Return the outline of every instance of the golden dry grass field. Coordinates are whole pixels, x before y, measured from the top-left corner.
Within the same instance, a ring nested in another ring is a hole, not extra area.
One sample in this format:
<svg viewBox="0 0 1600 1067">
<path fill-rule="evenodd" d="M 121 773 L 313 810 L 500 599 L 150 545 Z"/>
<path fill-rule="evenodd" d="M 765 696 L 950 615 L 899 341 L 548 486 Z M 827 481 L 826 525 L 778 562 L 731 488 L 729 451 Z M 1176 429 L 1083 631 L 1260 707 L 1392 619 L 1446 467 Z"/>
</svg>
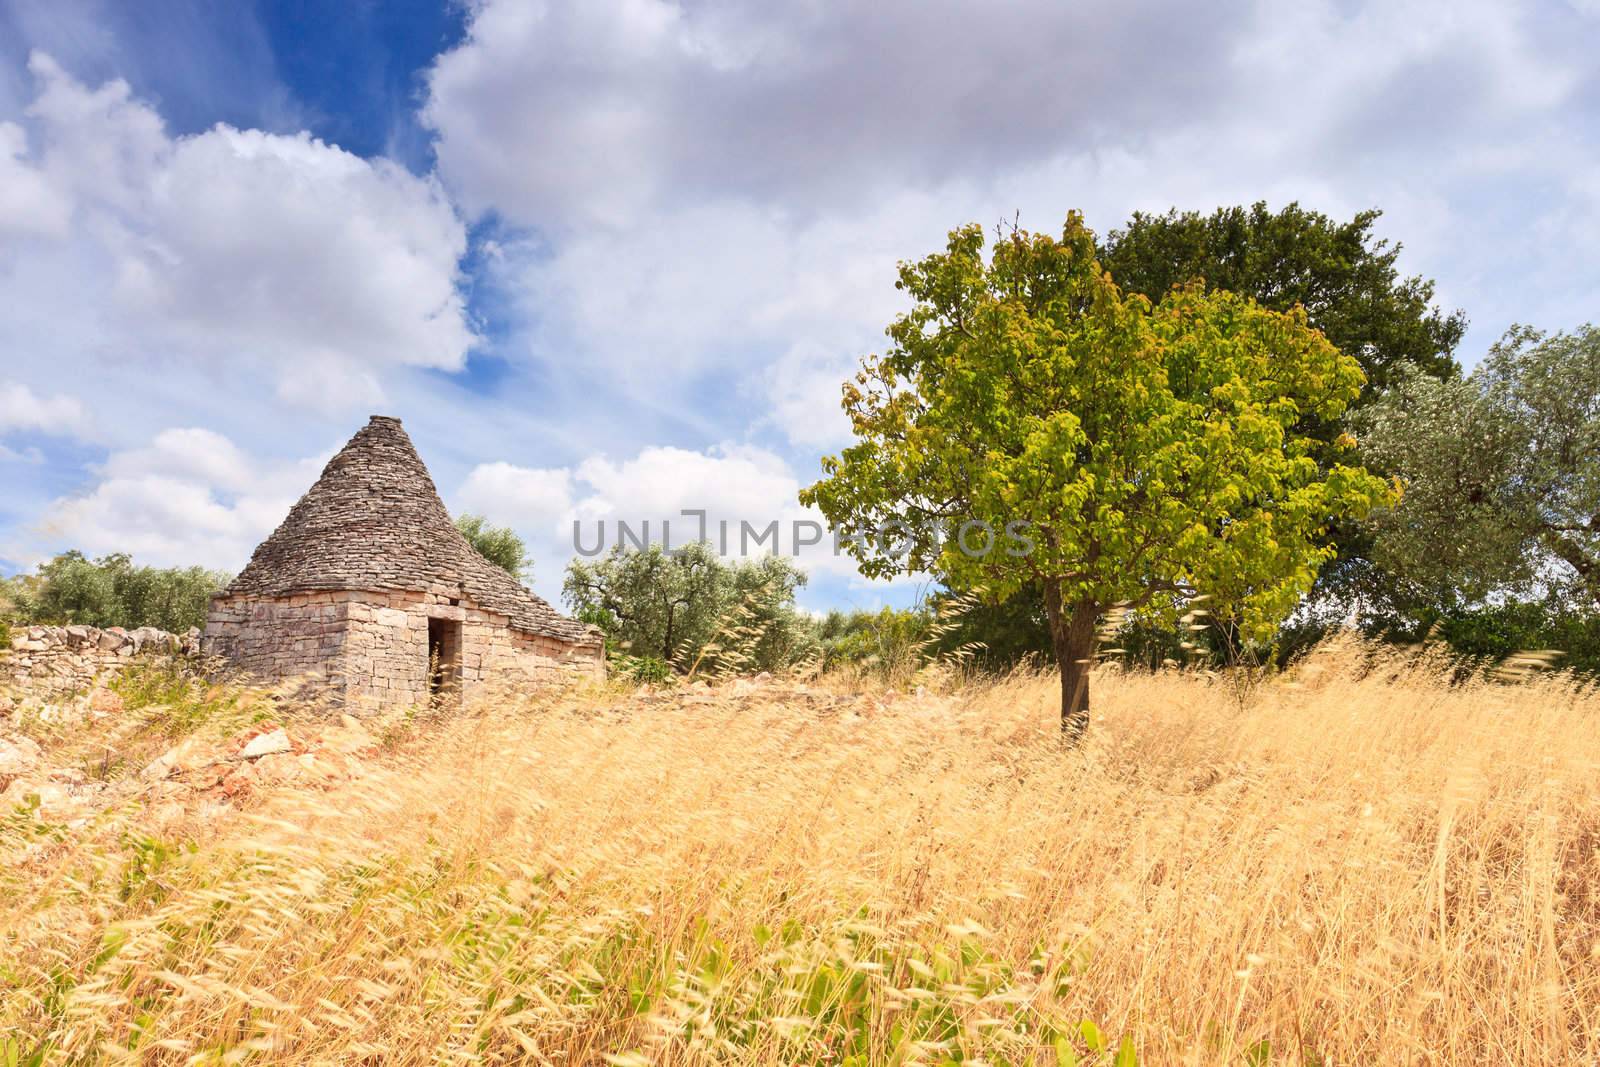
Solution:
<svg viewBox="0 0 1600 1067">
<path fill-rule="evenodd" d="M 0 1062 L 702 1064 L 1593 1064 L 1600 1053 L 1600 694 L 1560 674 L 1452 683 L 1438 661 L 1343 645 L 1256 687 L 1194 673 L 1096 674 L 1094 724 L 1083 748 L 1064 751 L 1054 731 L 1055 680 L 1024 674 L 993 682 L 927 682 L 923 693 L 899 694 L 822 680 L 515 698 L 447 722 L 395 724 L 352 781 L 264 790 L 225 806 L 206 793 L 183 804 L 132 797 L 65 823 L 19 808 L 0 831 Z"/>
</svg>

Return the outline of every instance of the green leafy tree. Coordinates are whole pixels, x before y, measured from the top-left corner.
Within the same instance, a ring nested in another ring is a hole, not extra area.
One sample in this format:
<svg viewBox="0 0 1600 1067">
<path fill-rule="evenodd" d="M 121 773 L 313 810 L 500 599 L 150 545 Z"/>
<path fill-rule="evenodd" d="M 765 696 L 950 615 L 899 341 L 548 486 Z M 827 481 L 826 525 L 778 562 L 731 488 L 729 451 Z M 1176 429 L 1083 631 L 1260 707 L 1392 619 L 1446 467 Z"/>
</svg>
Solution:
<svg viewBox="0 0 1600 1067">
<path fill-rule="evenodd" d="M 1004 671 L 1031 657 L 1047 661 L 1053 656 L 1048 617 L 1040 588 L 1030 581 L 1008 596 L 996 596 L 985 591 L 975 596 L 970 607 L 953 620 L 948 630 L 938 641 L 939 651 L 948 652 L 965 647 L 975 648 L 972 658 L 981 668 Z M 954 595 L 947 589 L 933 597 L 934 605 Z"/>
<path fill-rule="evenodd" d="M 733 615 L 733 627 L 726 627 L 716 640 L 723 648 L 721 666 L 733 670 L 774 671 L 785 669 L 809 657 L 816 649 L 809 618 L 795 607 L 795 595 L 808 579 L 789 558 L 768 554 L 755 559 L 722 564 L 728 572 L 732 589 L 728 602 Z"/>
<path fill-rule="evenodd" d="M 1454 354 L 1468 324 L 1462 311 L 1442 312 L 1435 302 L 1434 282 L 1423 277 L 1402 275 L 1397 265 L 1402 246 L 1377 238 L 1373 232 L 1382 212 L 1368 209 L 1342 221 L 1292 203 L 1275 212 L 1262 202 L 1201 212 L 1136 213 L 1126 225 L 1104 236 L 1099 261 L 1125 293 L 1137 292 L 1158 303 L 1175 287 L 1202 280 L 1207 288 L 1230 291 L 1275 311 L 1305 310 L 1309 325 L 1321 331 L 1335 347 L 1358 360 L 1368 381 L 1350 408 L 1355 411 L 1381 393 L 1408 367 L 1447 381 L 1460 373 Z M 1369 533 L 1357 524 L 1332 523 L 1325 538 L 1339 550 L 1321 571 L 1309 606 L 1312 614 L 1329 619 L 1343 618 L 1354 601 L 1392 600 L 1402 595 L 1392 575 L 1372 565 Z M 961 636 L 984 642 L 996 658 L 1048 642 L 1041 591 L 1029 586 L 1008 598 L 994 598 L 967 619 Z M 1318 460 L 1329 464 L 1345 457 L 1338 443 L 1343 420 L 1306 411 L 1295 431 L 1319 441 Z M 1232 647 L 1237 637 L 1218 621 L 1201 642 L 1220 648 Z M 1325 628 L 1325 623 L 1309 627 L 1312 639 Z"/>
<path fill-rule="evenodd" d="M 934 620 L 932 613 L 924 609 L 896 609 L 884 607 L 879 612 L 830 610 L 816 625 L 816 636 L 822 651 L 824 668 L 833 669 L 848 665 L 871 670 L 888 678 L 909 678 L 928 658 L 929 632 Z"/>
<path fill-rule="evenodd" d="M 642 550 L 628 550 L 619 545 L 596 561 L 573 560 L 567 569 L 563 590 L 565 600 L 577 616 L 602 627 L 613 642 L 635 657 L 655 659 L 684 672 L 693 667 L 715 642 L 723 664 L 755 670 L 777 670 L 798 661 L 814 647 L 806 621 L 794 608 L 794 594 L 807 580 L 786 557 L 768 556 L 748 561 L 724 562 L 706 543 L 695 542 L 669 552 L 656 544 Z"/>
<path fill-rule="evenodd" d="M 151 626 L 176 633 L 203 626 L 210 598 L 227 584 L 227 575 L 201 568 L 154 568 L 135 565 L 127 554 L 111 554 L 92 561 L 74 549 L 40 565 L 35 575 L 10 579 L 7 595 L 13 616 L 25 623 L 83 624 L 100 627 L 119 626 L 130 628 Z"/>
<path fill-rule="evenodd" d="M 1158 302 L 1174 287 L 1202 280 L 1208 289 L 1227 290 L 1278 312 L 1303 307 L 1309 323 L 1342 352 L 1357 359 L 1366 378 L 1366 390 L 1355 406 L 1387 389 L 1402 368 L 1418 368 L 1432 376 L 1446 379 L 1459 373 L 1453 354 L 1468 325 L 1463 312 L 1443 313 L 1434 302 L 1434 282 L 1419 276 L 1402 277 L 1396 264 L 1403 246 L 1376 238 L 1372 231 L 1382 212 L 1366 210 L 1343 222 L 1292 203 L 1276 213 L 1260 201 L 1250 207 L 1222 207 L 1205 216 L 1199 212 L 1135 213 L 1127 225 L 1105 236 L 1100 261 L 1124 292 L 1138 292 Z M 1324 427 L 1322 438 L 1330 444 L 1338 432 Z"/>
<path fill-rule="evenodd" d="M 522 539 L 510 528 L 490 526 L 485 517 L 474 514 L 464 514 L 455 519 L 456 527 L 479 554 L 523 583 L 530 583 L 533 577 L 532 560 Z"/>
<path fill-rule="evenodd" d="M 1398 506 L 1375 514 L 1376 561 L 1414 584 L 1423 599 L 1448 606 L 1481 602 L 1492 594 L 1550 595 L 1591 610 L 1600 605 L 1600 329 L 1586 325 L 1572 333 L 1547 334 L 1525 327 L 1513 327 L 1466 380 L 1436 380 L 1423 375 L 1409 376 L 1368 412 L 1363 431 L 1367 453 L 1402 480 L 1405 495 Z"/>
<path fill-rule="evenodd" d="M 1318 441 L 1296 431 L 1306 413 L 1334 419 L 1361 391 L 1360 366 L 1309 327 L 1302 311 L 1273 312 L 1237 295 L 1190 286 L 1169 292 L 1159 304 L 1119 290 L 1097 261 L 1094 236 L 1073 213 L 1058 240 L 1017 230 L 998 240 L 988 260 L 979 226 L 952 231 L 946 251 L 901 266 L 898 285 L 915 304 L 887 330 L 893 344 L 884 357 L 869 357 L 843 397 L 858 443 L 822 461 L 826 477 L 800 493 L 837 527 L 866 575 L 932 570 L 958 590 L 983 586 L 1003 596 L 1031 582 L 1042 591 L 1062 687 L 1062 726 L 1074 737 L 1088 724 L 1088 672 L 1102 615 L 1112 607 L 1169 612 L 1200 594 L 1247 634 L 1263 635 L 1291 611 L 1334 549 L 1318 542 L 1329 521 L 1387 500 L 1386 483 L 1362 469 L 1336 464 L 1324 470 L 1313 456 Z M 995 533 L 1025 527 L 1027 543 Z M 994 538 L 966 537 L 979 522 Z"/>
</svg>

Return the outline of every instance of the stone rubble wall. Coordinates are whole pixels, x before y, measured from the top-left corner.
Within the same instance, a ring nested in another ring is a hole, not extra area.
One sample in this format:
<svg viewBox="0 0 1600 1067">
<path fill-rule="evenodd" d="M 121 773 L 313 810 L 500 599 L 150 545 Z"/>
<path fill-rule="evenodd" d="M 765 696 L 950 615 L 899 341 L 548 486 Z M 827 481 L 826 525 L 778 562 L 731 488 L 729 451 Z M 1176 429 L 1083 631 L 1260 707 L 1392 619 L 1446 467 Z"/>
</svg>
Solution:
<svg viewBox="0 0 1600 1067">
<path fill-rule="evenodd" d="M 353 603 L 360 594 L 332 591 L 282 597 L 223 596 L 212 599 L 202 643 L 205 651 L 258 678 L 276 680 L 326 672 L 331 683 L 339 684 L 338 668 L 343 657 Z"/>
<path fill-rule="evenodd" d="M 12 628 L 9 649 L 0 649 L 0 686 L 46 695 L 90 688 L 104 678 L 128 665 L 138 655 L 199 655 L 201 638 L 197 629 L 180 636 L 147 626 L 129 631 L 119 627 L 103 629 L 70 624 L 66 626 L 33 626 Z"/>
<path fill-rule="evenodd" d="M 442 593 L 369 593 L 367 602 L 351 606 L 347 653 L 340 667 L 351 702 L 387 706 L 415 704 L 428 699 L 428 619 L 443 619 L 461 623 L 461 643 L 457 683 L 462 699 L 471 700 L 488 683 L 496 680 L 544 683 L 579 677 L 600 678 L 604 671 L 603 649 L 599 643 L 579 645 L 548 637 L 534 637 L 508 628 L 509 617 L 468 604 L 449 602 L 452 598 Z"/>
<path fill-rule="evenodd" d="M 601 681 L 605 678 L 604 642 L 597 638 L 594 644 L 582 646 L 569 645 L 555 638 L 530 635 L 515 631 L 509 631 L 510 645 L 501 652 L 500 669 L 521 674 L 534 682 L 553 680 L 558 677 L 579 678 Z"/>
<path fill-rule="evenodd" d="M 274 598 L 234 596 L 214 600 L 205 633 L 206 649 L 260 678 L 274 680 L 314 674 L 322 676 L 353 707 L 381 708 L 413 705 L 428 700 L 428 619 L 445 619 L 461 623 L 458 689 L 462 697 L 469 700 L 492 679 L 545 683 L 574 677 L 601 678 L 604 673 L 603 647 L 598 637 L 580 644 L 552 637 L 535 637 L 509 628 L 509 617 L 461 601 L 459 588 L 452 598 L 450 591 L 320 592 Z"/>
<path fill-rule="evenodd" d="M 341 667 L 348 683 L 347 696 L 356 704 L 382 706 L 406 705 L 421 702 L 427 698 L 428 642 L 427 615 L 417 594 L 374 593 L 363 603 L 352 605 L 348 636 L 348 653 Z"/>
</svg>

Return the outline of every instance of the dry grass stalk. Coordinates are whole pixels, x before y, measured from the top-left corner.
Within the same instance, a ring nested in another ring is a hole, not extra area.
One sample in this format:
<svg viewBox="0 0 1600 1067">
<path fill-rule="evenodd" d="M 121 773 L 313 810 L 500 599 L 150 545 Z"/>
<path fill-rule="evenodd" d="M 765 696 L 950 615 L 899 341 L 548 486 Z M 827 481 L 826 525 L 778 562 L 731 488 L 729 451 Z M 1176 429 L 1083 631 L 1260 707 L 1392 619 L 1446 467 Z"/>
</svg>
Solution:
<svg viewBox="0 0 1600 1067">
<path fill-rule="evenodd" d="M 21 1058 L 41 1048 L 46 1062 L 711 1063 L 1007 1063 L 1110 1062 L 1124 1037 L 1146 1064 L 1588 1063 L 1600 1050 L 1600 696 L 1561 672 L 1448 684 L 1448 663 L 1347 644 L 1237 698 L 1226 679 L 1177 670 L 1150 675 L 1100 668 L 1095 724 L 1079 750 L 1059 745 L 1053 678 L 1028 674 L 905 697 L 816 685 L 733 683 L 663 695 L 613 689 L 535 701 L 515 696 L 425 731 L 342 793 L 278 795 L 249 813 L 191 815 L 162 825 L 137 806 L 45 831 L 13 817 L 0 840 L 0 1033 Z"/>
</svg>

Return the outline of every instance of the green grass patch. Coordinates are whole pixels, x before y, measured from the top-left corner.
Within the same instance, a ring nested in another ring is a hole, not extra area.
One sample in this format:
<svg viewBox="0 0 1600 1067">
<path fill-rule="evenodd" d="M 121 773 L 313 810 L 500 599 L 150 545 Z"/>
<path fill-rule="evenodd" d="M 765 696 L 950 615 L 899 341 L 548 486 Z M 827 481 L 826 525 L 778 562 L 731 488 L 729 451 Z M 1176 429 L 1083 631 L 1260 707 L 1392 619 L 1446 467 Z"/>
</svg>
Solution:
<svg viewBox="0 0 1600 1067">
<path fill-rule="evenodd" d="M 177 740 L 210 725 L 223 730 L 240 728 L 267 717 L 267 711 L 259 707 L 248 691 L 234 686 L 214 683 L 178 658 L 159 657 L 134 661 L 110 683 L 109 688 L 123 699 L 124 713 L 140 714 L 146 731 Z"/>
</svg>

